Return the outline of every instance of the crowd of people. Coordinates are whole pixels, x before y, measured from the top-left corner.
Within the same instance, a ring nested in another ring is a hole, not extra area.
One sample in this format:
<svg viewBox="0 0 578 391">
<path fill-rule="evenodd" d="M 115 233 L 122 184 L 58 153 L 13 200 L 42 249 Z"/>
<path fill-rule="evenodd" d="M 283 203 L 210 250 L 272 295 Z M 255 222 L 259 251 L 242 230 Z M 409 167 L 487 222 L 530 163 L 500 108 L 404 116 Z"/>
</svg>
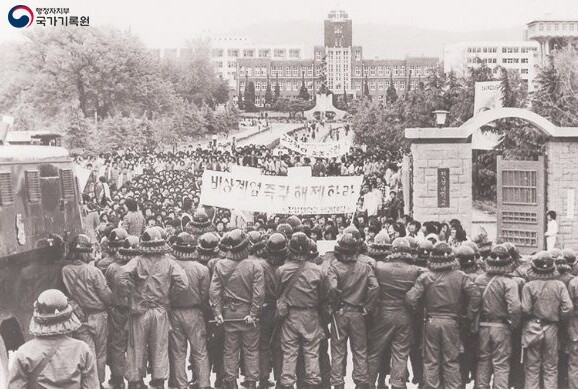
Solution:
<svg viewBox="0 0 578 391">
<path fill-rule="evenodd" d="M 312 176 L 331 176 L 364 175 L 364 180 L 355 215 L 303 216 L 316 238 L 328 238 L 333 241 L 353 221 L 364 237 L 369 239 L 380 230 L 395 224 L 405 214 L 399 166 L 393 161 L 387 162 L 358 148 L 354 149 L 339 159 L 311 159 L 289 151 L 271 150 L 263 146 L 250 145 L 232 149 L 196 146 L 189 146 L 177 152 L 134 151 L 130 149 L 91 157 L 78 156 L 75 162 L 91 171 L 83 196 L 84 200 L 85 227 L 90 238 L 95 242 L 100 242 L 107 227 L 127 226 L 126 219 L 137 211 L 142 215 L 147 226 L 159 226 L 173 233 L 184 226 L 199 205 L 202 173 L 206 170 L 229 171 L 233 165 L 247 166 L 261 168 L 265 175 L 287 175 L 289 167 L 311 166 Z M 206 207 L 208 213 L 220 236 L 230 228 L 245 228 L 255 226 L 267 229 L 284 216 L 278 216 Z"/>
<path fill-rule="evenodd" d="M 37 298 L 29 330 L 35 338 L 17 350 L 8 380 L 11 388 L 97 388 L 106 384 L 114 388 L 146 388 L 144 380 L 150 375 L 149 387 L 197 388 L 237 388 L 242 375 L 244 388 L 344 388 L 348 353 L 353 358 L 352 382 L 359 388 L 405 388 L 409 381 L 424 388 L 463 388 L 473 380 L 476 388 L 575 388 L 578 384 L 578 306 L 578 266 L 573 250 L 552 248 L 524 259 L 511 242 L 493 246 L 484 231 L 468 236 L 459 220 L 419 222 L 404 213 L 399 165 L 354 148 L 340 159 L 310 159 L 288 152 L 280 153 L 256 146 L 225 150 L 216 145 L 204 149 L 200 145 L 172 153 L 126 150 L 88 158 L 78 157 L 76 162 L 92 171 L 84 192 L 86 232 L 69 241 L 69 263 L 61 270 L 65 289 L 45 291 Z M 215 208 L 199 204 L 200 181 L 204 170 L 230 170 L 233 165 L 256 167 L 271 175 L 287 175 L 287 168 L 310 165 L 313 176 L 364 175 L 363 186 L 355 214 L 345 215 L 285 216 Z M 321 242 L 332 244 L 330 249 L 319 252 Z"/>
<path fill-rule="evenodd" d="M 181 232 L 173 236 L 159 226 L 118 228 L 109 229 L 103 242 L 104 254 L 95 261 L 90 237 L 80 234 L 69 242 L 70 263 L 62 269 L 65 293 L 52 289 L 38 296 L 29 331 L 36 337 L 17 350 L 10 372 L 9 387 L 97 388 L 106 382 L 106 365 L 110 370 L 109 387 L 147 388 L 143 380 L 150 374 L 149 386 L 183 388 L 237 388 L 241 372 L 244 388 L 344 388 L 348 353 L 353 359 L 352 379 L 357 388 L 385 387 L 387 378 L 391 388 L 405 388 L 408 380 L 424 388 L 463 388 L 473 379 L 477 388 L 575 388 L 578 384 L 577 314 L 573 304 L 578 298 L 578 268 L 573 250 L 539 251 L 529 261 L 522 258 L 512 243 L 493 245 L 482 237 L 477 243 L 467 239 L 454 248 L 450 238 L 459 234 L 459 221 L 451 222 L 449 237 L 428 232 L 427 224 L 417 232 L 380 231 L 368 245 L 354 225 L 346 228 L 332 250 L 320 255 L 311 230 L 297 215 L 282 219 L 266 230 L 236 228 L 219 235 L 205 211 L 197 210 Z"/>
</svg>

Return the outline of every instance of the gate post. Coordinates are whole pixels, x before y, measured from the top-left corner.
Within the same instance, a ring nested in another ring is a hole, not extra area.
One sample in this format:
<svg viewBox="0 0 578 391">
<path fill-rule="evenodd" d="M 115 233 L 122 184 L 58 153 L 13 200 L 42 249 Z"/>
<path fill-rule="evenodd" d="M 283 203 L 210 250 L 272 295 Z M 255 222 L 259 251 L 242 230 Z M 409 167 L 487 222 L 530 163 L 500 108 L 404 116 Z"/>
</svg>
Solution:
<svg viewBox="0 0 578 391">
<path fill-rule="evenodd" d="M 547 210 L 552 210 L 556 212 L 557 216 L 558 231 L 556 245 L 559 248 L 568 247 L 578 250 L 578 210 L 577 206 L 578 196 L 578 132 L 564 137 L 552 137 L 546 144 L 546 199 Z"/>
<path fill-rule="evenodd" d="M 457 128 L 415 128 L 405 130 L 405 137 L 411 142 L 411 153 L 413 160 L 412 184 L 413 217 L 420 222 L 431 221 L 449 222 L 452 218 L 459 219 L 467 233 L 471 236 L 472 208 L 472 159 L 471 136 L 467 131 Z"/>
</svg>

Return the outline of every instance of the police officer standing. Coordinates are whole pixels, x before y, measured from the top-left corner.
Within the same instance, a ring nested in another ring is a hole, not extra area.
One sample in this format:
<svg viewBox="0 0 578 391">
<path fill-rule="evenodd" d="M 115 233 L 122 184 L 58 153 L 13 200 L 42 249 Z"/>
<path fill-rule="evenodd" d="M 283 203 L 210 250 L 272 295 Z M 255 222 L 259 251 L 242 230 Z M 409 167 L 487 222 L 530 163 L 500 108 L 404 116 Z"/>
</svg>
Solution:
<svg viewBox="0 0 578 391">
<path fill-rule="evenodd" d="M 525 351 L 524 363 L 525 383 L 525 388 L 540 388 L 540 378 L 542 378 L 544 388 L 556 388 L 558 383 L 558 324 L 561 318 L 567 317 L 574 308 L 565 285 L 558 277 L 553 259 L 547 251 L 541 251 L 533 256 L 531 267 L 527 274 L 530 281 L 525 284 L 522 290 L 522 309 L 527 318 L 522 331 L 522 346 Z"/>
<path fill-rule="evenodd" d="M 171 324 L 171 330 L 169 338 L 169 354 L 171 371 L 171 386 L 175 388 L 187 388 L 188 384 L 186 370 L 186 356 L 188 344 L 191 350 L 194 378 L 196 382 L 195 386 L 199 388 L 208 388 L 210 384 L 210 370 L 206 342 L 207 336 L 203 312 L 208 306 L 208 299 L 210 282 L 208 267 L 195 261 L 196 243 L 192 235 L 186 232 L 182 232 L 178 235 L 173 248 L 173 254 L 176 258 L 176 262 L 186 273 L 188 280 L 188 288 L 171 296 L 171 310 L 169 316 Z"/>
<path fill-rule="evenodd" d="M 278 327 L 275 320 L 276 305 L 275 276 L 278 267 L 284 263 L 287 255 L 287 241 L 284 235 L 280 233 L 274 233 L 266 240 L 264 258 L 256 258 L 260 261 L 264 271 L 265 285 L 265 297 L 260 320 L 260 381 L 259 388 L 264 389 L 269 388 L 269 375 L 273 367 L 276 380 L 280 377 L 280 351 Z"/>
<path fill-rule="evenodd" d="M 331 368 L 331 383 L 334 388 L 344 388 L 344 379 L 346 363 L 347 342 L 350 338 L 353 360 L 353 379 L 358 388 L 368 388 L 367 357 L 367 340 L 365 316 L 372 312 L 378 293 L 378 284 L 367 256 L 360 254 L 361 236 L 356 232 L 347 232 L 342 235 L 335 247 L 335 259 L 331 262 L 328 272 L 329 293 L 331 297 L 333 311 L 332 315 Z"/>
<path fill-rule="evenodd" d="M 34 305 L 34 310 L 30 325 L 29 331 L 35 338 L 22 345 L 15 353 L 9 375 L 8 388 L 14 389 L 59 388 L 69 388 L 96 389 L 100 387 L 95 358 L 91 350 L 85 342 L 71 338 L 67 335 L 79 329 L 82 325 L 74 313 L 67 297 L 60 290 L 50 289 L 41 293 Z"/>
<path fill-rule="evenodd" d="M 226 388 L 236 388 L 240 353 L 242 348 L 245 366 L 244 371 L 247 388 L 256 388 L 256 383 L 259 379 L 259 330 L 258 317 L 264 298 L 264 284 L 263 269 L 252 260 L 248 258 L 249 252 L 249 241 L 246 234 L 241 229 L 235 229 L 225 234 L 219 245 L 221 257 L 215 265 L 210 288 L 210 301 L 216 320 L 219 324 L 225 323 L 224 346 L 224 374 L 222 386 Z"/>
<path fill-rule="evenodd" d="M 434 246 L 429 262 L 430 271 L 426 272 L 419 276 L 414 286 L 406 295 L 406 302 L 412 308 L 417 308 L 419 302 L 423 297 L 426 313 L 426 323 L 424 327 L 424 388 L 459 388 L 462 384 L 458 358 L 462 348 L 459 330 L 459 317 L 463 304 L 463 299 L 467 300 L 467 312 L 469 320 L 473 320 L 478 310 L 480 295 L 477 288 L 468 276 L 459 270 L 459 262 L 450 246 L 443 242 L 439 242 Z"/>
<path fill-rule="evenodd" d="M 513 270 L 513 260 L 505 246 L 499 245 L 494 247 L 486 261 L 486 271 L 476 278 L 475 282 L 481 293 L 481 299 L 479 319 L 479 346 L 475 388 L 490 389 L 490 380 L 493 372 L 493 389 L 500 389 L 509 388 L 510 359 L 512 352 L 512 331 L 519 327 L 521 320 L 520 286 L 524 283 L 521 279 L 509 275 Z"/>
<path fill-rule="evenodd" d="M 112 301 L 109 310 L 108 360 L 111 373 L 109 384 L 112 388 L 124 388 L 124 377 L 126 369 L 126 353 L 128 341 L 128 330 L 127 326 L 130 313 L 129 294 L 126 288 L 122 286 L 121 277 L 123 273 L 123 266 L 127 264 L 134 256 L 138 255 L 137 247 L 139 243 L 139 238 L 135 236 L 129 236 L 121 242 L 120 248 L 118 241 L 124 235 L 116 235 L 115 241 L 109 242 L 109 245 L 113 244 L 116 249 L 113 261 L 106 270 L 105 277 L 112 293 Z"/>
<path fill-rule="evenodd" d="M 317 251 L 313 247 L 309 238 L 303 232 L 298 232 L 292 235 L 288 245 L 289 254 L 284 265 L 279 267 L 276 274 L 277 308 L 277 317 L 281 324 L 281 345 L 283 353 L 282 373 L 279 388 L 293 388 L 296 380 L 296 370 L 299 351 L 303 350 L 306 372 L 303 380 L 307 388 L 317 388 L 321 381 L 319 365 L 319 349 L 323 333 L 318 310 L 324 301 L 327 289 L 327 282 L 320 266 L 310 261 L 317 257 Z"/>
<path fill-rule="evenodd" d="M 89 263 L 92 259 L 92 245 L 88 236 L 80 234 L 72 238 L 69 249 L 72 260 L 71 264 L 64 266 L 62 270 L 63 281 L 71 299 L 73 309 L 83 324 L 72 336 L 82 340 L 87 343 L 95 355 L 100 383 L 104 383 L 107 352 L 107 324 L 108 318 L 107 311 L 112 299 L 112 295 L 102 271 Z"/>
<path fill-rule="evenodd" d="M 419 275 L 426 270 L 412 264 L 412 258 L 408 241 L 404 238 L 396 238 L 393 243 L 391 252 L 383 262 L 377 262 L 375 273 L 380 289 L 372 324 L 373 326 L 369 333 L 368 339 L 371 343 L 368 352 L 369 381 L 370 387 L 374 386 L 383 355 L 391 347 L 391 366 L 390 383 L 392 388 L 405 388 L 407 373 L 407 363 L 413 338 L 412 315 L 405 302 L 406 293 L 412 288 Z M 370 255 L 378 250 L 370 244 Z M 376 237 L 376 242 L 380 241 L 380 233 Z"/>
<path fill-rule="evenodd" d="M 121 278 L 122 285 L 131 288 L 131 314 L 129 320 L 129 340 L 127 352 L 127 363 L 126 376 L 129 383 L 129 388 L 146 388 L 143 382 L 146 372 L 148 359 L 152 371 L 151 388 L 163 388 L 169 373 L 169 366 L 168 345 L 170 325 L 168 313 L 170 302 L 169 292 L 176 293 L 187 288 L 188 284 L 187 276 L 180 266 L 167 253 L 170 249 L 163 238 L 160 230 L 156 227 L 152 227 L 145 230 L 138 248 L 141 255 L 135 257 L 124 266 Z"/>
</svg>

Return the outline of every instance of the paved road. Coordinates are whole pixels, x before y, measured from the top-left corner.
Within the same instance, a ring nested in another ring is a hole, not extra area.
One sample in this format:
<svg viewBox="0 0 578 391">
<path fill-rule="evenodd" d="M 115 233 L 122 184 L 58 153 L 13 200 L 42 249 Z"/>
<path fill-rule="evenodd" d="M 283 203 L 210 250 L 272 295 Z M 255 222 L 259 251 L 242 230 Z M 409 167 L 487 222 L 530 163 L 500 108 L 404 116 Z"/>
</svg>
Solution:
<svg viewBox="0 0 578 391">
<path fill-rule="evenodd" d="M 279 138 L 284 134 L 294 129 L 298 128 L 302 126 L 302 124 L 292 123 L 270 123 L 271 130 L 260 133 L 256 135 L 240 141 L 238 143 L 239 146 L 243 146 L 252 144 L 259 145 L 266 145 L 270 144 Z"/>
</svg>

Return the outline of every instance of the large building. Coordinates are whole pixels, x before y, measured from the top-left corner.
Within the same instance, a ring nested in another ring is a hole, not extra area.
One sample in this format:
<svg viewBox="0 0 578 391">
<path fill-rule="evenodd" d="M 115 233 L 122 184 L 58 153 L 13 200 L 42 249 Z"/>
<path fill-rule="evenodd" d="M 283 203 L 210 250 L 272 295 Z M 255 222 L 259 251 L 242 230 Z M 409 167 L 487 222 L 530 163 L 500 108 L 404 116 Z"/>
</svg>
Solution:
<svg viewBox="0 0 578 391">
<path fill-rule="evenodd" d="M 267 83 L 271 83 L 272 90 L 278 83 L 281 95 L 290 97 L 298 95 L 301 86 L 304 81 L 310 94 L 320 87 L 320 76 L 324 69 L 327 79 L 327 87 L 336 94 L 342 94 L 344 89 L 349 96 L 362 96 L 364 81 L 367 80 L 370 94 L 374 98 L 383 99 L 391 82 L 400 94 L 414 86 L 440 63 L 438 58 L 424 57 L 407 58 L 398 60 L 376 59 L 364 59 L 362 47 L 353 45 L 353 32 L 352 21 L 344 10 L 330 12 L 324 23 L 324 44 L 313 48 L 313 59 L 296 59 L 289 57 L 282 59 L 272 58 L 237 58 L 237 91 L 244 91 L 246 82 L 251 80 L 255 85 L 257 105 L 263 104 Z"/>
<path fill-rule="evenodd" d="M 470 68 L 478 66 L 483 63 L 492 69 L 497 77 L 501 68 L 516 70 L 519 74 L 521 79 L 526 81 L 531 89 L 536 75 L 536 66 L 539 60 L 539 46 L 537 42 L 527 41 L 516 41 L 512 42 L 461 42 L 444 46 L 444 72 L 448 73 L 452 71 L 459 77 L 467 76 Z"/>
<path fill-rule="evenodd" d="M 211 52 L 210 54 L 212 62 L 218 75 L 229 82 L 230 87 L 233 89 L 237 87 L 238 78 L 237 61 L 240 59 L 252 59 L 259 60 L 263 59 L 267 60 L 272 59 L 282 61 L 287 59 L 292 60 L 297 60 L 302 59 L 304 51 L 303 47 L 292 45 L 259 45 L 253 44 L 245 37 L 212 37 L 210 40 Z"/>
<path fill-rule="evenodd" d="M 540 52 L 540 62 L 545 63 L 548 57 L 553 50 L 567 46 L 571 46 L 578 50 L 578 20 L 566 20 L 562 18 L 548 18 L 536 19 L 527 24 L 526 35 L 526 39 L 535 41 L 539 44 Z"/>
<path fill-rule="evenodd" d="M 531 92 L 535 87 L 535 79 L 539 66 L 544 65 L 552 51 L 569 45 L 578 48 L 578 21 L 548 18 L 541 18 L 528 23 L 525 33 L 526 41 L 500 42 L 462 42 L 446 45 L 444 49 L 444 72 L 454 71 L 459 76 L 467 75 L 470 68 L 478 66 L 483 63 L 489 66 L 497 74 L 501 68 L 517 70 L 522 80 L 528 81 L 528 87 Z"/>
</svg>

